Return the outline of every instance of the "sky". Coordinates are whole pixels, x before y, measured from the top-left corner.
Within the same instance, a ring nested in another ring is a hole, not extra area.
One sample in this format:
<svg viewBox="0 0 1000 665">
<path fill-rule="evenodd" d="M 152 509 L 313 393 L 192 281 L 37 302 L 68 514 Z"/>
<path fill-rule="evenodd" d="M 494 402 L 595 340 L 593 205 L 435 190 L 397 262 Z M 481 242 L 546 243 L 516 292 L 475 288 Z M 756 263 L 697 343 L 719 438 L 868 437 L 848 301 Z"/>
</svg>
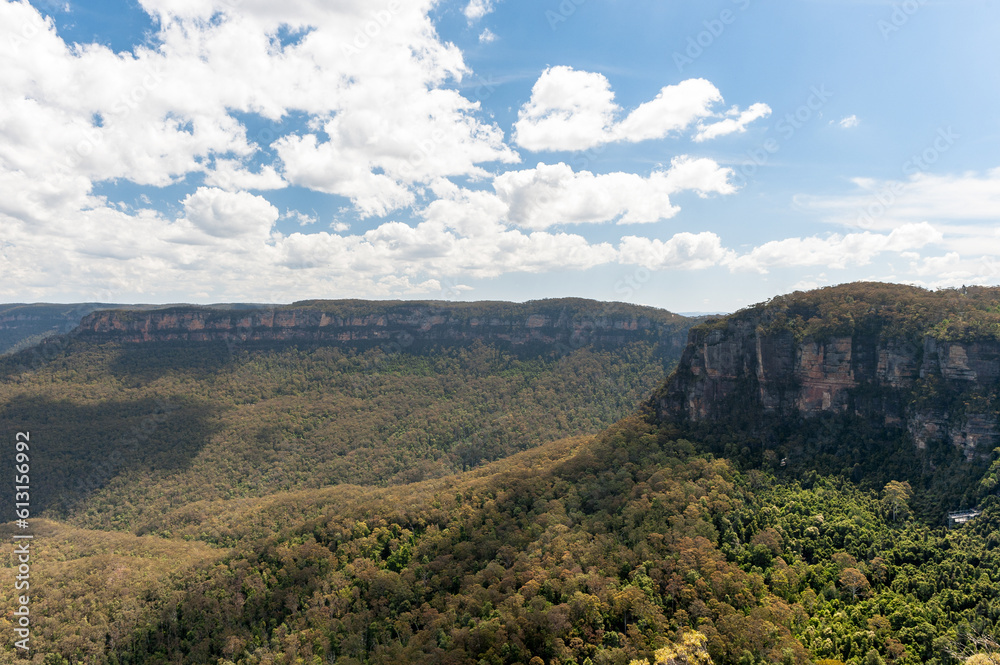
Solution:
<svg viewBox="0 0 1000 665">
<path fill-rule="evenodd" d="M 683 312 L 729 312 L 783 293 L 858 280 L 892 281 L 936 288 L 1000 282 L 1000 3 L 978 0 L 289 0 L 0 1 L 0 302 L 284 303 L 313 298 L 524 300 L 571 296 L 638 303 Z"/>
</svg>

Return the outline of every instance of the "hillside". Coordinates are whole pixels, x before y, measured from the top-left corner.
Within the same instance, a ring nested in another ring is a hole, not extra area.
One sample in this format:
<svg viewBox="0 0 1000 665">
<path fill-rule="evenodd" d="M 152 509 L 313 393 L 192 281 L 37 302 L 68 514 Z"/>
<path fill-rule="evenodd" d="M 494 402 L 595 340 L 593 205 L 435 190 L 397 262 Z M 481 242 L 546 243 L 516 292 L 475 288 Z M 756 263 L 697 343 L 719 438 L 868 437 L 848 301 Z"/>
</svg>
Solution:
<svg viewBox="0 0 1000 665">
<path fill-rule="evenodd" d="M 45 340 L 56 336 L 74 333 L 85 316 L 99 310 L 116 310 L 145 311 L 165 308 L 165 306 L 137 304 L 129 305 L 117 305 L 101 303 L 53 304 L 38 303 L 34 304 L 0 304 L 0 356 L 35 347 Z M 258 307 L 254 305 L 227 304 L 211 306 L 214 310 L 243 309 Z M 34 356 L 32 366 L 39 363 L 41 359 Z"/>
<path fill-rule="evenodd" d="M 36 633 L 39 653 L 57 654 L 48 663 L 319 663 L 592 664 L 623 665 L 683 654 L 721 665 L 780 663 L 945 665 L 984 647 L 976 636 L 995 634 L 1000 620 L 1000 560 L 993 509 L 976 523 L 953 533 L 914 521 L 891 492 L 864 492 L 841 480 L 817 480 L 804 486 L 758 472 L 738 473 L 729 463 L 697 455 L 693 444 L 633 417 L 600 436 L 551 442 L 465 474 L 398 487 L 366 488 L 348 485 L 234 501 L 203 501 L 164 514 L 155 528 L 170 538 L 80 532 L 42 523 L 45 558 L 66 558 L 68 563 L 42 569 L 33 606 L 44 619 Z M 0 605 L 10 608 L 13 568 L 4 568 Z M 212 545 L 217 553 L 196 561 L 190 538 Z M 114 580 L 132 580 L 133 596 L 100 572 L 114 566 Z M 115 560 L 98 559 L 94 544 L 114 549 Z M 9 647 L 11 630 L 0 619 L 0 637 Z"/>
<path fill-rule="evenodd" d="M 937 511 L 975 500 L 969 486 L 982 474 L 1000 440 L 1000 288 L 972 288 L 931 292 L 913 287 L 860 283 L 779 297 L 694 329 L 678 368 L 654 398 L 659 421 L 680 424 L 719 453 L 776 468 L 781 459 L 785 471 L 801 473 L 811 469 L 872 480 L 876 486 L 897 477 L 937 489 Z"/>
<path fill-rule="evenodd" d="M 33 438 L 44 443 L 35 509 L 82 526 L 134 530 L 167 509 L 196 500 L 263 496 L 277 491 L 318 487 L 345 482 L 372 485 L 398 484 L 455 473 L 561 437 L 597 432 L 634 410 L 676 361 L 692 321 L 660 310 L 573 300 L 522 304 L 307 303 L 276 309 L 167 308 L 150 311 L 125 310 L 93 312 L 73 333 L 0 360 L 0 423 L 9 429 L 31 426 Z M 0 509 L 8 509 L 10 496 L 0 496 Z"/>
<path fill-rule="evenodd" d="M 70 305 L 48 304 L 8 304 L 0 305 L 0 355 L 15 352 L 34 345 L 51 336 L 67 333 L 74 329 L 84 316 L 96 310 L 108 306 L 95 303 L 83 303 Z"/>
<path fill-rule="evenodd" d="M 908 425 L 913 415 L 937 409 L 950 419 L 958 405 L 995 419 L 996 379 L 988 372 L 998 289 L 934 292 L 888 285 L 857 284 L 786 296 L 691 329 L 680 365 L 664 380 L 675 335 L 653 325 L 591 325 L 602 335 L 638 335 L 573 346 L 580 310 L 554 318 L 545 310 L 496 319 L 494 337 L 462 338 L 482 311 L 448 314 L 431 327 L 407 314 L 427 304 L 396 304 L 392 317 L 310 303 L 290 307 L 295 326 L 255 325 L 245 339 L 231 337 L 232 314 L 97 313 L 91 331 L 64 340 L 42 369 L 24 374 L 13 356 L 2 384 L 5 427 L 35 423 L 46 492 L 60 497 L 35 524 L 41 560 L 34 604 L 38 663 L 264 665 L 330 662 L 340 665 L 660 665 L 677 664 L 957 665 L 998 659 L 1000 627 L 1000 460 L 944 433 L 920 443 Z M 940 526 L 941 509 L 957 501 L 981 506 L 984 514 L 954 531 Z M 0 607 L 12 616 L 14 567 L 0 568 Z M 0 663 L 13 662 L 12 627 L 0 618 Z M 328 340 L 366 322 L 385 320 L 352 344 Z M 970 373 L 956 374 L 952 351 L 963 348 Z M 73 485 L 83 467 L 100 486 Z M 596 435 L 578 434 L 611 418 L 616 421 Z M 384 333 L 407 344 L 372 343 Z M 469 446 L 458 423 L 478 432 Z"/>
</svg>

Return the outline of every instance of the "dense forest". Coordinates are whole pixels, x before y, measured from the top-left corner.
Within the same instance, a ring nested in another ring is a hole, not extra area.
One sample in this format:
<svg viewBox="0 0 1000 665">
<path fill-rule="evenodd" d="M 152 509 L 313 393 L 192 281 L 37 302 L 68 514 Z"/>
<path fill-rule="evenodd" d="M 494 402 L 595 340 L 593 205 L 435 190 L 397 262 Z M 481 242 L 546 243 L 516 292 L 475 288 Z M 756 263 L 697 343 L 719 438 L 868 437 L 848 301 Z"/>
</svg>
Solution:
<svg viewBox="0 0 1000 665">
<path fill-rule="evenodd" d="M 30 426 L 34 440 L 45 442 L 37 461 L 34 508 L 78 526 L 132 531 L 169 509 L 200 499 L 260 497 L 275 492 L 349 482 L 364 485 L 400 484 L 460 472 L 558 438 L 596 433 L 630 413 L 658 384 L 680 355 L 673 327 L 665 332 L 644 330 L 620 343 L 591 344 L 539 343 L 515 345 L 499 341 L 382 343 L 249 341 L 124 343 L 86 341 L 74 336 L 52 341 L 40 354 L 27 351 L 0 359 L 0 424 L 7 432 Z M 515 318 L 537 312 L 585 319 L 607 309 L 586 301 L 542 303 L 534 311 L 514 304 L 506 314 L 496 303 L 478 309 Z M 397 308 L 397 304 L 349 303 L 351 316 Z M 668 312 L 628 306 L 631 312 L 679 320 Z M 0 508 L 6 512 L 13 497 L 0 494 Z M 0 469 L 11 470 L 12 459 L 3 458 Z M 333 312 L 334 305 L 315 306 Z M 480 311 L 466 305 L 458 311 Z"/>
<path fill-rule="evenodd" d="M 457 477 L 381 489 L 342 486 L 244 501 L 206 501 L 168 513 L 153 527 L 160 536 L 98 533 L 45 523 L 36 556 L 59 563 L 44 567 L 36 599 L 41 644 L 59 654 L 44 662 L 190 663 L 614 663 L 671 662 L 760 663 L 955 663 L 984 648 L 1000 621 L 1000 558 L 994 506 L 975 523 L 953 531 L 926 526 L 909 514 L 910 489 L 900 482 L 869 493 L 840 478 L 815 478 L 806 483 L 755 470 L 739 472 L 727 462 L 697 453 L 697 446 L 634 416 L 597 438 L 556 441 Z M 0 636 L 9 642 L 10 626 L 0 626 Z"/>
<path fill-rule="evenodd" d="M 566 355 L 477 343 L 389 353 L 379 347 L 128 345 L 73 343 L 38 372 L 8 375 L 1 386 L 5 430 L 29 421 L 46 441 L 44 491 L 54 498 L 34 521 L 33 663 L 210 663 L 214 665 L 438 663 L 459 665 L 880 664 L 1000 663 L 1000 514 L 997 496 L 1000 460 L 965 458 L 942 446 L 920 449 L 903 435 L 890 441 L 861 421 L 831 416 L 776 421 L 766 446 L 721 423 L 695 431 L 690 423 L 665 421 L 651 398 L 672 360 L 654 345 L 577 349 Z M 863 286 L 780 298 L 774 319 L 818 337 L 847 324 L 824 324 L 815 313 L 865 322 L 892 305 L 888 289 Z M 907 301 L 925 299 L 933 312 L 912 329 L 938 335 L 944 320 L 978 320 L 972 339 L 988 339 L 989 307 L 950 310 L 963 293 L 934 294 L 900 287 L 899 311 L 916 312 Z M 7 563 L 0 580 L 0 662 L 15 662 L 12 624 L 14 567 Z M 965 526 L 944 527 L 943 510 L 955 503 L 978 506 L 984 512 Z M 946 482 L 925 482 L 937 471 Z"/>
</svg>

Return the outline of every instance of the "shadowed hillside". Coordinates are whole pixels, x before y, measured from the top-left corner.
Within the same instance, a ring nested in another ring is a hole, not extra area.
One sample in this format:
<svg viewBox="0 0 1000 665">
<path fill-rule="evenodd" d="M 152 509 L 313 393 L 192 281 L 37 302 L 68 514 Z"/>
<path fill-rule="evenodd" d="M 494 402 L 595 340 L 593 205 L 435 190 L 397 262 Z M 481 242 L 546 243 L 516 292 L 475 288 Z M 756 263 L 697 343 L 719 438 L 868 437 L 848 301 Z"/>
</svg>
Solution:
<svg viewBox="0 0 1000 665">
<path fill-rule="evenodd" d="M 261 496 L 279 491 L 349 482 L 370 485 L 398 484 L 452 474 L 564 436 L 597 432 L 634 410 L 676 362 L 692 321 L 658 309 L 575 300 L 522 304 L 481 303 L 463 304 L 316 302 L 275 309 L 168 308 L 149 311 L 122 310 L 91 313 L 74 333 L 0 360 L 0 423 L 9 428 L 31 427 L 33 439 L 42 443 L 35 508 L 84 526 L 135 530 L 165 510 L 196 500 Z M 8 506 L 9 496 L 0 496 L 0 510 Z"/>
</svg>

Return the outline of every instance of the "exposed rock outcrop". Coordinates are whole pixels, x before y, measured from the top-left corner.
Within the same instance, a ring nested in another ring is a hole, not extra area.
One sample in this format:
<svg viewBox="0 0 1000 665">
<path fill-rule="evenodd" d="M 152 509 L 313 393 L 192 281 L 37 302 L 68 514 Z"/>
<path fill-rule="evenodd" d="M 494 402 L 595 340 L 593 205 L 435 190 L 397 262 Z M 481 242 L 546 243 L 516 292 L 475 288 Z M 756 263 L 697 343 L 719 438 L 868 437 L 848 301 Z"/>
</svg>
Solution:
<svg viewBox="0 0 1000 665">
<path fill-rule="evenodd" d="M 759 306 L 693 329 L 679 365 L 655 400 L 660 419 L 675 421 L 721 421 L 737 413 L 809 418 L 826 412 L 860 415 L 883 425 L 908 430 L 918 447 L 926 447 L 929 441 L 946 439 L 963 450 L 967 458 L 988 455 L 1000 440 L 996 409 L 983 407 L 996 393 L 1000 379 L 1000 341 L 993 334 L 959 340 L 940 340 L 925 320 L 922 326 L 894 335 L 876 307 L 844 333 L 801 334 L 803 326 L 789 321 L 787 300 L 772 306 Z M 976 406 L 966 403 L 969 395 L 979 398 Z M 815 321 L 807 312 L 797 319 Z M 829 298 L 836 299 L 839 293 L 832 289 Z"/>
<path fill-rule="evenodd" d="M 688 331 L 696 321 L 653 308 L 571 299 L 528 302 L 523 304 L 499 303 L 316 301 L 280 307 L 235 310 L 200 307 L 176 307 L 151 311 L 114 310 L 94 312 L 82 320 L 74 336 L 96 342 L 142 343 L 176 341 L 201 342 L 364 342 L 405 347 L 417 343 L 463 343 L 477 340 L 506 342 L 515 345 L 538 343 L 573 349 L 590 344 L 620 344 L 652 338 L 674 350 L 674 357 L 678 357 L 686 342 Z"/>
</svg>

